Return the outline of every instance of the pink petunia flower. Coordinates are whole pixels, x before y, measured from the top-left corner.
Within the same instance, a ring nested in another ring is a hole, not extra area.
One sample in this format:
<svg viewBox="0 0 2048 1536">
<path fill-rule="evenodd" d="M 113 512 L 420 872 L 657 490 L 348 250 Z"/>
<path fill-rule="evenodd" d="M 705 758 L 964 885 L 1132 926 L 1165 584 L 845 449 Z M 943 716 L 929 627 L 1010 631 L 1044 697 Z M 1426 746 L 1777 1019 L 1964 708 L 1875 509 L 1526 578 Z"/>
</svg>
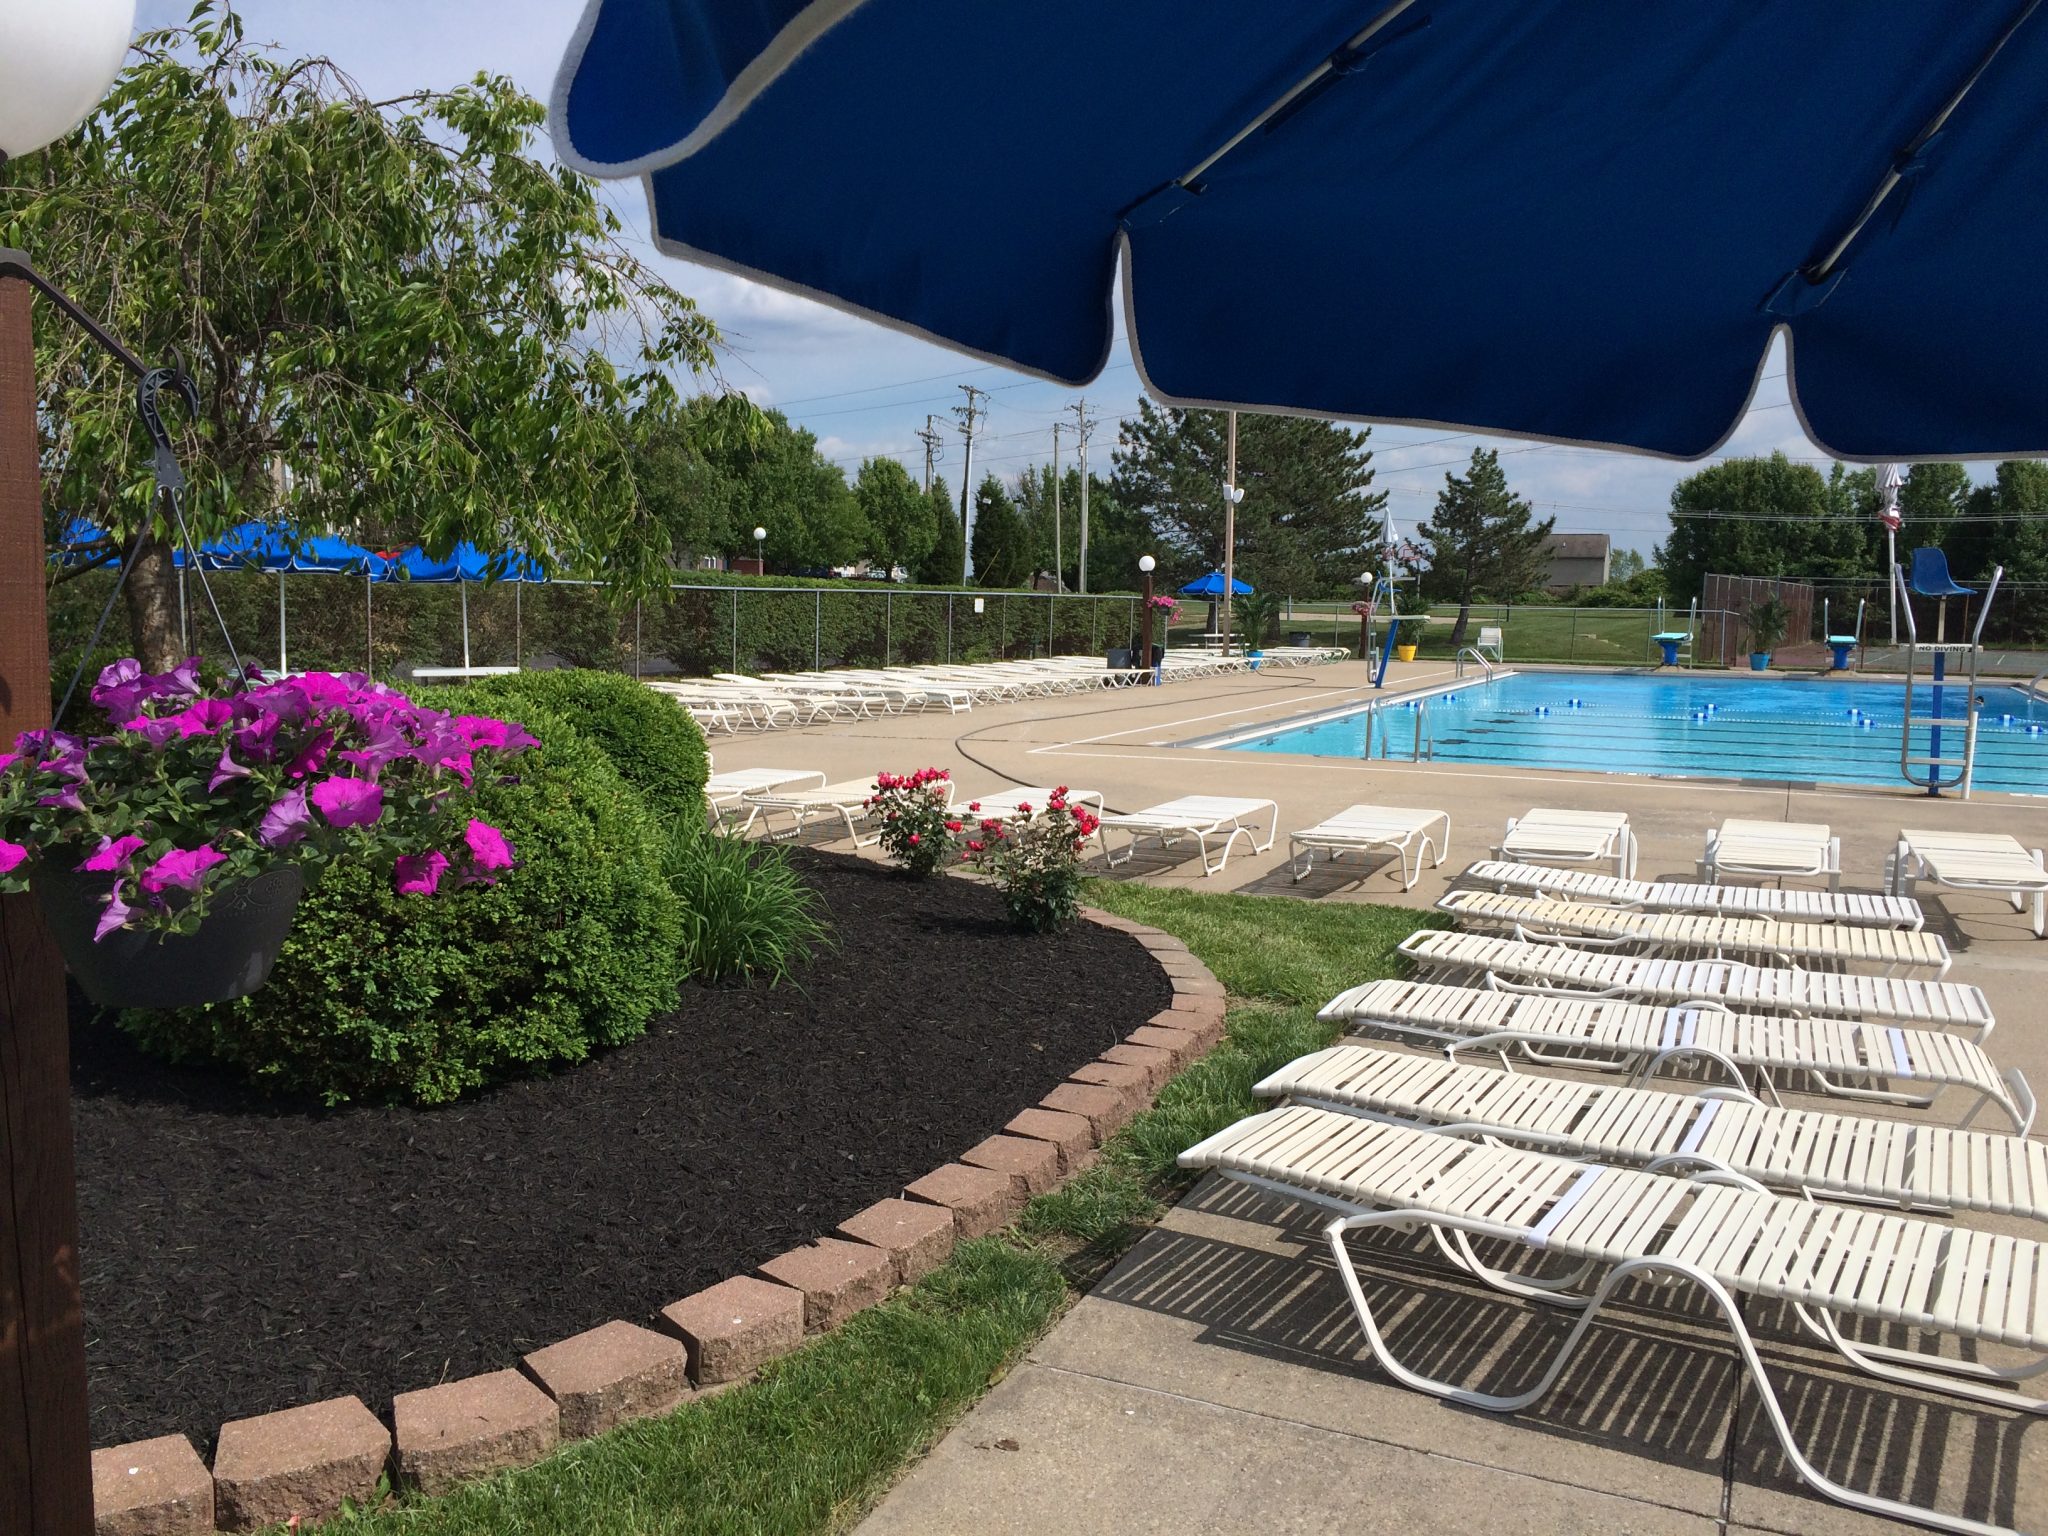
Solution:
<svg viewBox="0 0 2048 1536">
<path fill-rule="evenodd" d="M 5 839 L 0 839 L 0 876 L 9 873 L 20 866 L 29 858 L 30 850 L 24 845 L 14 843 Z"/>
<path fill-rule="evenodd" d="M 208 783 L 208 793 L 215 793 L 231 780 L 251 777 L 251 770 L 234 761 L 231 754 L 232 743 L 224 743 L 213 774 Z"/>
<path fill-rule="evenodd" d="M 323 780 L 311 790 L 312 803 L 333 826 L 341 828 L 373 824 L 381 817 L 383 809 L 383 789 L 367 779 L 337 776 Z"/>
<path fill-rule="evenodd" d="M 124 926 L 133 909 L 124 899 L 121 886 L 118 882 L 109 895 L 94 933 L 94 942 L 102 941 L 112 932 Z"/>
<path fill-rule="evenodd" d="M 78 866 L 84 872 L 116 872 L 124 866 L 133 854 L 145 846 L 145 840 L 138 836 L 130 835 L 115 839 L 103 838 L 98 849 Z"/>
<path fill-rule="evenodd" d="M 397 893 L 403 895 L 431 895 L 435 893 L 442 875 L 449 868 L 450 860 L 438 851 L 431 850 L 422 854 L 400 856 L 395 862 L 394 881 Z"/>
<path fill-rule="evenodd" d="M 479 871 L 492 872 L 512 868 L 515 862 L 515 851 L 501 831 L 479 820 L 471 819 L 465 829 L 464 840 Z"/>
<path fill-rule="evenodd" d="M 259 826 L 258 837 L 263 846 L 273 848 L 286 846 L 303 838 L 312 830 L 306 791 L 302 788 L 293 790 L 277 799 L 266 812 Z"/>
<path fill-rule="evenodd" d="M 140 875 L 140 886 L 145 893 L 155 895 L 172 888 L 197 890 L 207 870 L 225 861 L 226 856 L 208 844 L 193 850 L 171 849 Z"/>
</svg>

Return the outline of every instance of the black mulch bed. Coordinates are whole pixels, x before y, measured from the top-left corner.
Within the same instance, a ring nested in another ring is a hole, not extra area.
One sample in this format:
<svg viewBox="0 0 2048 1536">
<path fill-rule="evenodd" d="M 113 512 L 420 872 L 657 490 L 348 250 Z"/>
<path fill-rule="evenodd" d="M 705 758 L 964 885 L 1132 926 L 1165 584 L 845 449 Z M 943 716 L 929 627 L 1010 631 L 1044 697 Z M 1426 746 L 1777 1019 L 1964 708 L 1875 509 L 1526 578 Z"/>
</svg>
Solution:
<svg viewBox="0 0 2048 1536">
<path fill-rule="evenodd" d="M 637 1041 L 554 1078 L 514 1083 L 452 1108 L 320 1110 L 270 1101 L 208 1070 L 171 1068 L 140 1054 L 108 1023 L 75 1013 L 73 1072 L 94 1443 L 99 1445 L 182 1431 L 207 1449 L 224 1421 L 349 1393 L 384 1414 L 394 1393 L 516 1364 L 522 1354 L 615 1317 L 646 1323 L 663 1305 L 804 1242 L 968 1148 L 1171 1000 L 1165 979 L 1134 940 L 1086 923 L 1044 939 L 1014 934 L 990 890 L 953 877 L 916 883 L 855 858 L 797 853 L 829 911 L 839 944 L 809 967 L 799 987 L 686 988 L 680 1008 Z"/>
</svg>

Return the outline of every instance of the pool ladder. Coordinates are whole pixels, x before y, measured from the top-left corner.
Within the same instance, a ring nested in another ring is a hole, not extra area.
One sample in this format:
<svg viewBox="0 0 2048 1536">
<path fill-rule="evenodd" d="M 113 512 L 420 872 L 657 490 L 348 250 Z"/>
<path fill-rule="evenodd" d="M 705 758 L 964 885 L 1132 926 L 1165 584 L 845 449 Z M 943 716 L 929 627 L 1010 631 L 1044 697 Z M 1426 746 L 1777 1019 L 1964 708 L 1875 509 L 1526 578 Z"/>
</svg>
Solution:
<svg viewBox="0 0 2048 1536">
<path fill-rule="evenodd" d="M 1416 726 L 1409 756 L 1410 761 L 1434 761 L 1434 738 L 1429 697 L 1415 701 Z M 1393 753 L 1390 732 L 1381 716 L 1391 705 L 1391 701 L 1368 709 L 1365 716 L 1366 724 L 1363 757 L 1369 761 L 1373 755 L 1373 741 L 1376 727 L 1380 746 L 1379 756 L 1384 760 L 1393 760 Z"/>
<path fill-rule="evenodd" d="M 1459 651 L 1454 659 L 1454 677 L 1459 680 L 1464 679 L 1467 657 L 1478 663 L 1485 678 L 1490 681 L 1494 677 L 1495 667 L 1476 646 L 1466 646 Z"/>
</svg>

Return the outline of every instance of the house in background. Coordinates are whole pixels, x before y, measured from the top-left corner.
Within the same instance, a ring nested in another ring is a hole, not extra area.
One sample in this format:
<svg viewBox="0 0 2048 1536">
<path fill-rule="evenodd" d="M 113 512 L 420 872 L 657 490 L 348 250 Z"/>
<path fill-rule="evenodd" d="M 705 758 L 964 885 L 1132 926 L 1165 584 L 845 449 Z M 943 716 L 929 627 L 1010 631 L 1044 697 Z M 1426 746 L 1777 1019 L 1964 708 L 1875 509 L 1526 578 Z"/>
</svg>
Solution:
<svg viewBox="0 0 2048 1536">
<path fill-rule="evenodd" d="M 1612 549 L 1610 534 L 1552 534 L 1545 541 L 1544 549 L 1549 563 L 1544 585 L 1546 590 L 1555 593 L 1569 592 L 1576 588 L 1604 585 L 1609 579 Z"/>
</svg>

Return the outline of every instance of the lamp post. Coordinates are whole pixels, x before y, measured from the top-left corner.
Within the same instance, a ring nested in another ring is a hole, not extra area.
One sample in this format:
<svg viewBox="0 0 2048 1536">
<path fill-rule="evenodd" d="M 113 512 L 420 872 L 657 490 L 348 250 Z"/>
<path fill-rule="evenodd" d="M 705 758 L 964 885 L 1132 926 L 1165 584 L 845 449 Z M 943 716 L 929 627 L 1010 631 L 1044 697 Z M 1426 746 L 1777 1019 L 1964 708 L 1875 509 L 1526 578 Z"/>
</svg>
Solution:
<svg viewBox="0 0 2048 1536">
<path fill-rule="evenodd" d="M 94 1525 L 79 1266 L 63 967 L 31 895 L 0 895 L 0 1531 L 31 1536 L 88 1536 Z M 49 724 L 49 665 L 30 282 L 25 261 L 0 262 L 0 744 Z M 0 8 L 0 159 L 20 158 L 71 132 L 98 104 L 120 68 L 134 26 L 134 0 L 43 0 Z"/>
<path fill-rule="evenodd" d="M 757 574 L 765 574 L 765 539 L 768 531 L 762 526 L 757 526 L 752 530 L 757 549 Z"/>
<path fill-rule="evenodd" d="M 1142 579 L 1141 666 L 1150 671 L 1154 668 L 1153 653 L 1154 613 L 1153 600 L 1153 576 L 1156 566 L 1155 558 L 1148 554 L 1140 557 L 1138 564 Z M 1153 677 L 1156 682 L 1158 673 L 1154 672 Z"/>
</svg>

